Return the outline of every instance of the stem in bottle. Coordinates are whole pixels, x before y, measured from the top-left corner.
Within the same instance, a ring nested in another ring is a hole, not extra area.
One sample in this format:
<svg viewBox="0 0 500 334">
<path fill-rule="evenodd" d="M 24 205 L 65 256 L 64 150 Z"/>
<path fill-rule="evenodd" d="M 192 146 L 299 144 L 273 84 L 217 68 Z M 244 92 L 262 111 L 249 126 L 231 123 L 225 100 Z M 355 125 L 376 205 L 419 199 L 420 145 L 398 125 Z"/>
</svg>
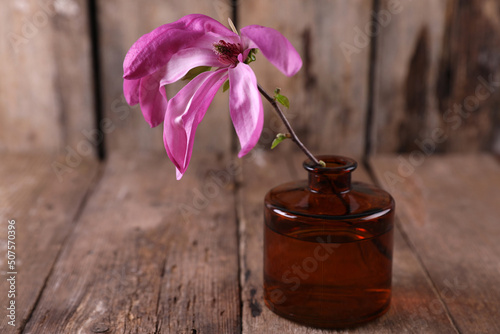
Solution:
<svg viewBox="0 0 500 334">
<path fill-rule="evenodd" d="M 274 98 L 272 97 L 258 84 L 258 89 L 261 94 L 265 97 L 275 110 L 289 132 L 291 136 L 292 141 L 294 141 L 299 147 L 315 164 L 320 165 L 324 165 L 319 161 L 318 161 L 299 139 L 295 132 Z"/>
</svg>

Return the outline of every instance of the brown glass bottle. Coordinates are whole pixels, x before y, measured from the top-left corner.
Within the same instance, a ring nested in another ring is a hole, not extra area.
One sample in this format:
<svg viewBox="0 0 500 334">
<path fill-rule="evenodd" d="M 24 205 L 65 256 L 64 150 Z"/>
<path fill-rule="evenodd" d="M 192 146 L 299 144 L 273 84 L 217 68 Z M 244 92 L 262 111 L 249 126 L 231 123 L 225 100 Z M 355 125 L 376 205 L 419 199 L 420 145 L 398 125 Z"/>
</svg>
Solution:
<svg viewBox="0 0 500 334">
<path fill-rule="evenodd" d="M 351 172 L 358 166 L 353 159 L 336 156 L 322 156 L 318 158 L 326 162 L 326 167 L 315 166 L 309 159 L 304 162 L 304 168 L 309 172 L 309 180 L 286 183 L 270 190 L 265 198 L 264 267 L 264 294 L 266 305 L 274 312 L 288 319 L 314 327 L 333 328 L 354 326 L 378 317 L 388 310 L 391 296 L 394 201 L 388 193 L 376 187 L 358 182 L 351 182 Z"/>
</svg>

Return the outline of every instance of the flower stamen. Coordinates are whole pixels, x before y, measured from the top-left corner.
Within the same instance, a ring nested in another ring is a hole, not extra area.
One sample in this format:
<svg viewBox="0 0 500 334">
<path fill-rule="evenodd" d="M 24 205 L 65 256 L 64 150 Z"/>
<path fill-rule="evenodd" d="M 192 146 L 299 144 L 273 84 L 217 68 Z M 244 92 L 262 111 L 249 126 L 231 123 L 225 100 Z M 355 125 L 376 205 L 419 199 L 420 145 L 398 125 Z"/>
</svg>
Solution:
<svg viewBox="0 0 500 334">
<path fill-rule="evenodd" d="M 227 66 L 232 65 L 236 65 L 238 62 L 238 56 L 241 52 L 241 46 L 238 42 L 237 44 L 233 43 L 229 43 L 221 39 L 218 43 L 213 43 L 214 51 L 219 57 L 218 59 L 222 64 Z"/>
</svg>

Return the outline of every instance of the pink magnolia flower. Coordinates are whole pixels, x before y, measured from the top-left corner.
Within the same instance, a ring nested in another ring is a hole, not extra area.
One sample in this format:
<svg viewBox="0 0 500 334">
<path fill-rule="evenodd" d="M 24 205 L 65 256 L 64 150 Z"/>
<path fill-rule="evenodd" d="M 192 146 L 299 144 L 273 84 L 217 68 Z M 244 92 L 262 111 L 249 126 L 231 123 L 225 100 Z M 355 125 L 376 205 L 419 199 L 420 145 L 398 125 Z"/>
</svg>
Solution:
<svg viewBox="0 0 500 334">
<path fill-rule="evenodd" d="M 181 178 L 188 166 L 191 157 L 195 132 L 220 86 L 228 79 L 230 84 L 229 99 L 230 115 L 242 148 L 237 156 L 242 157 L 254 147 L 260 136 L 263 125 L 263 107 L 254 72 L 245 62 L 252 49 L 259 49 L 270 62 L 287 76 L 292 76 L 301 68 L 302 62 L 298 53 L 287 39 L 274 29 L 256 25 L 247 26 L 241 29 L 241 37 L 214 19 L 200 14 L 192 14 L 184 17 L 175 22 L 163 25 L 143 36 L 131 47 L 124 60 L 124 94 L 129 105 L 140 104 L 145 119 L 152 128 L 164 122 L 163 138 L 166 151 L 177 170 L 177 179 Z M 209 66 L 215 70 L 199 74 L 178 92 L 172 99 L 168 100 L 164 86 L 177 81 L 182 78 L 192 69 L 199 66 Z"/>
</svg>

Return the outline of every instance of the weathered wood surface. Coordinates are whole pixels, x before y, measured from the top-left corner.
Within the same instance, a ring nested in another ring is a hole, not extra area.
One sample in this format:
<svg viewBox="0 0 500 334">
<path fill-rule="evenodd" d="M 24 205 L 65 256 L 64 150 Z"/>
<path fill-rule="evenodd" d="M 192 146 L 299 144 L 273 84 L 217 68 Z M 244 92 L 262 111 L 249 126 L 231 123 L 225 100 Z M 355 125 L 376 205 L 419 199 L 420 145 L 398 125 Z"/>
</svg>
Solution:
<svg viewBox="0 0 500 334">
<path fill-rule="evenodd" d="M 13 333 L 22 328 L 34 308 L 57 259 L 61 248 L 74 227 L 89 191 L 97 176 L 97 162 L 90 160 L 83 161 L 59 182 L 51 166 L 56 156 L 12 154 L 4 154 L 0 166 L 0 247 L 2 254 L 0 258 L 0 305 L 2 305 L 2 317 L 0 324 L 0 333 Z M 17 272 L 16 283 L 15 306 L 16 328 L 7 324 L 6 310 L 11 299 L 7 296 L 10 289 L 6 279 L 12 277 L 6 272 Z M 16 270 L 9 270 L 7 260 L 7 229 L 9 220 L 15 220 L 15 250 Z"/>
<path fill-rule="evenodd" d="M 498 198 L 500 198 L 500 165 L 493 157 L 480 155 L 462 156 L 429 157 L 418 163 L 410 157 L 372 158 L 372 165 L 377 177 L 394 196 L 398 206 L 398 215 L 401 221 L 400 227 L 410 243 L 412 249 L 426 269 L 428 275 L 457 328 L 459 333 L 500 333 L 500 325 L 497 320 L 500 313 L 499 263 L 500 245 L 497 240 L 500 235 Z M 434 306 L 441 308 L 437 303 L 428 305 L 427 315 L 439 312 Z"/>
<path fill-rule="evenodd" d="M 250 159 L 244 159 L 242 185 L 238 192 L 240 232 L 240 260 L 243 309 L 242 313 L 243 333 L 333 333 L 338 332 L 314 329 L 298 325 L 282 318 L 268 310 L 263 301 L 263 266 L 263 199 L 266 193 L 271 187 L 290 180 L 306 177 L 306 172 L 300 168 L 303 157 L 301 153 L 292 157 L 278 156 L 274 154 L 257 153 Z M 391 308 L 388 313 L 378 320 L 357 329 L 349 330 L 350 333 L 455 333 L 454 327 L 447 316 L 447 310 L 443 307 L 441 299 L 434 289 L 418 259 L 400 233 L 397 226 L 395 236 L 395 243 L 393 277 L 393 294 Z M 364 168 L 360 165 L 354 173 L 354 179 L 365 182 L 371 182 Z M 430 314 L 429 309 L 435 310 Z"/>
<path fill-rule="evenodd" d="M 67 145 L 73 149 L 81 151 L 81 155 L 93 155 L 94 145 L 83 146 L 87 140 L 82 131 L 91 131 L 94 126 L 94 102 L 92 78 L 91 43 L 89 33 L 89 20 L 86 0 L 57 1 L 35 0 L 24 1 L 4 1 L 0 13 L 0 28 L 2 37 L 0 41 L 0 124 L 0 151 L 28 151 L 47 150 L 55 152 L 65 149 Z"/>
<path fill-rule="evenodd" d="M 286 154 L 256 150 L 239 162 L 228 155 L 200 154 L 194 157 L 190 168 L 180 182 L 175 181 L 174 169 L 164 154 L 112 155 L 100 173 L 94 161 L 83 161 L 59 182 L 51 166 L 53 159 L 49 156 L 24 157 L 11 155 L 0 165 L 2 210 L 0 214 L 2 232 L 8 219 L 16 219 L 18 250 L 18 289 L 17 328 L 7 327 L 5 319 L 0 322 L 1 333 L 137 333 L 336 333 L 301 326 L 278 317 L 264 306 L 262 293 L 262 261 L 263 195 L 273 186 L 291 179 L 303 178 L 305 174 L 301 167 L 302 153 Z M 499 331 L 496 321 L 500 307 L 500 291 L 498 287 L 498 207 L 497 203 L 500 180 L 500 163 L 494 157 L 476 156 L 437 156 L 428 158 L 413 170 L 398 157 L 375 158 L 370 161 L 370 167 L 378 181 L 389 188 L 397 201 L 392 304 L 388 313 L 376 321 L 348 331 L 354 333 L 494 333 Z M 354 180 L 370 181 L 369 175 L 361 164 L 355 174 Z M 6 292 L 6 280 L 1 280 L 0 288 Z M 6 263 L 4 258 L 0 263 L 4 276 Z M 2 293 L 0 303 L 5 304 L 8 298 Z M 93 180 L 99 180 L 89 193 Z M 1 237 L 3 250 L 7 238 Z"/>
<path fill-rule="evenodd" d="M 304 67 L 294 79 L 287 79 L 261 56 L 253 65 L 264 88 L 271 91 L 278 85 L 292 99 L 292 107 L 289 114 L 301 137 L 316 152 L 336 152 L 361 156 L 366 136 L 372 141 L 373 152 L 399 152 L 425 149 L 422 143 L 433 141 L 436 151 L 445 152 L 500 150 L 500 59 L 500 6 L 496 0 L 459 1 L 455 0 L 394 1 L 390 0 L 320 1 L 288 1 L 285 7 L 280 1 L 236 1 L 239 25 L 260 24 L 277 28 L 289 38 L 303 57 Z M 84 155 L 92 155 L 101 139 L 96 132 L 106 133 L 107 151 L 163 150 L 161 128 L 150 130 L 138 108 L 127 107 L 122 94 L 122 62 L 127 50 L 137 38 L 158 26 L 193 12 L 206 13 L 224 23 L 233 13 L 232 0 L 202 1 L 97 1 L 96 12 L 88 13 L 89 2 L 82 0 L 51 1 L 47 0 L 19 0 L 5 3 L 0 14 L 3 37 L 0 44 L 0 75 L 0 151 L 64 150 L 73 149 Z M 232 130 L 228 114 L 228 95 L 219 93 L 199 130 L 196 150 L 224 151 L 231 141 Z M 98 44 L 102 100 L 100 104 L 104 117 L 97 130 L 92 75 L 92 42 Z M 281 126 L 267 107 L 267 121 L 261 142 L 267 146 Z M 370 58 L 370 38 L 376 28 L 376 58 Z M 98 15 L 98 27 L 89 27 L 93 15 Z M 170 97 L 181 86 L 175 85 L 167 90 Z M 97 29 L 97 41 L 92 41 L 90 29 Z M 370 84 L 374 87 L 373 104 L 369 97 Z M 367 110 L 372 110 L 373 121 L 367 115 Z M 370 67 L 376 75 L 370 78 Z"/>
<path fill-rule="evenodd" d="M 251 64 L 261 85 L 271 94 L 277 86 L 282 89 L 282 93 L 290 98 L 291 108 L 287 113 L 295 129 L 304 142 L 316 152 L 325 154 L 331 152 L 362 156 L 364 147 L 366 119 L 368 98 L 369 48 L 369 38 L 353 53 L 342 51 L 354 44 L 357 29 L 363 29 L 371 21 L 372 0 L 336 1 L 303 1 L 299 0 L 287 1 L 286 5 L 281 1 L 257 0 L 259 1 L 239 1 L 238 12 L 239 27 L 254 24 L 268 26 L 276 29 L 285 35 L 299 52 L 303 60 L 303 69 L 292 79 L 286 77 L 269 63 L 262 54 L 257 54 L 258 60 Z M 285 130 L 270 107 L 265 105 L 267 119 L 261 142 L 267 146 L 271 143 L 276 134 Z M 287 149 L 281 146 L 280 150 Z"/>
<path fill-rule="evenodd" d="M 26 333 L 239 333 L 240 306 L 238 284 L 238 253 L 232 177 L 237 170 L 223 156 L 215 157 L 209 154 L 194 157 L 189 172 L 184 175 L 182 183 L 176 182 L 174 169 L 164 154 L 148 155 L 133 154 L 133 158 L 125 155 L 111 155 L 100 182 L 82 213 L 74 231 L 66 243 L 47 283 L 38 305 L 26 326 Z"/>
<path fill-rule="evenodd" d="M 124 98 L 122 88 L 123 60 L 128 50 L 138 38 L 161 25 L 175 21 L 185 15 L 192 13 L 199 13 L 208 15 L 227 25 L 227 18 L 232 16 L 231 0 L 202 1 L 194 0 L 173 1 L 155 0 L 146 1 L 124 0 L 98 0 L 99 30 L 99 41 L 101 57 L 103 96 L 102 107 L 104 115 L 113 126 L 108 132 L 106 139 L 106 147 L 109 152 L 136 152 L 140 150 L 151 150 L 165 153 L 162 137 L 163 125 L 152 130 L 143 118 L 139 106 L 129 107 Z M 198 151 L 210 150 L 217 152 L 223 152 L 230 146 L 231 130 L 229 111 L 228 93 L 223 94 L 221 90 L 216 96 L 197 132 L 197 137 L 204 140 L 197 140 L 194 149 Z M 167 86 L 167 96 L 172 98 L 185 83 L 175 84 Z"/>
<path fill-rule="evenodd" d="M 371 139 L 373 152 L 377 153 L 425 151 L 424 143 L 432 142 L 435 151 L 444 152 L 500 151 L 500 120 L 498 110 L 500 106 L 500 6 L 496 0 L 479 0 L 473 1 L 443 0 L 402 1 L 382 0 L 379 13 L 380 31 L 377 37 L 374 86 L 373 122 Z M 393 3 L 399 3 L 399 7 L 393 7 Z"/>
</svg>

